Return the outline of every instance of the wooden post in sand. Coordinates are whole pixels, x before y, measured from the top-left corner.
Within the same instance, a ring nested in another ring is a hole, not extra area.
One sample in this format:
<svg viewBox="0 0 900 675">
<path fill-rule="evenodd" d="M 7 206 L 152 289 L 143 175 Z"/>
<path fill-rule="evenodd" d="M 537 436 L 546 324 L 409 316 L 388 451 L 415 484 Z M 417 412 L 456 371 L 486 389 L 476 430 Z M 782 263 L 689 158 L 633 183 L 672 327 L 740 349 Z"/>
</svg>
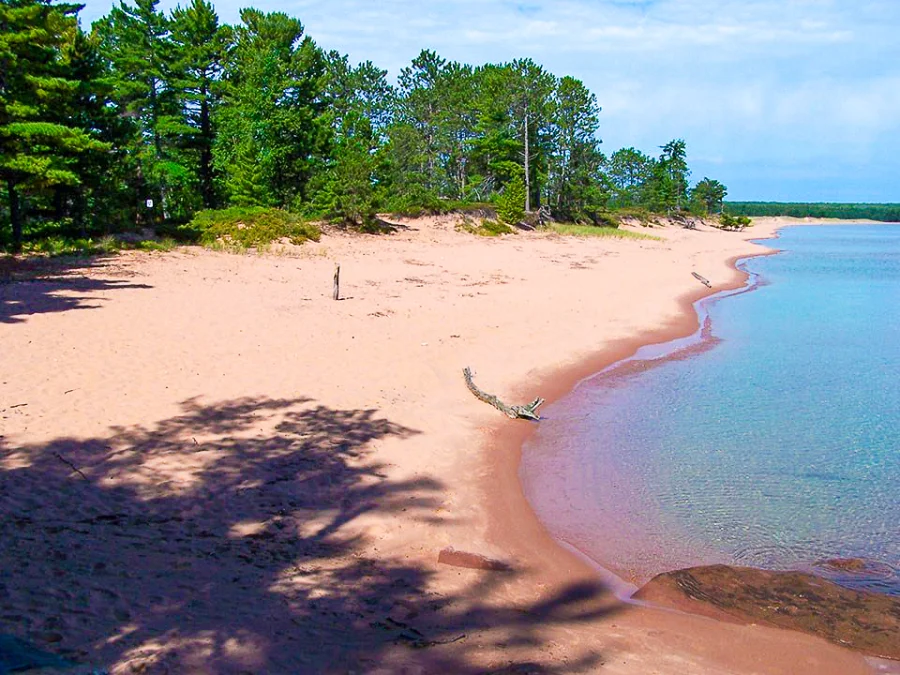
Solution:
<svg viewBox="0 0 900 675">
<path fill-rule="evenodd" d="M 336 263 L 333 281 L 333 300 L 340 300 L 340 264 Z"/>
</svg>

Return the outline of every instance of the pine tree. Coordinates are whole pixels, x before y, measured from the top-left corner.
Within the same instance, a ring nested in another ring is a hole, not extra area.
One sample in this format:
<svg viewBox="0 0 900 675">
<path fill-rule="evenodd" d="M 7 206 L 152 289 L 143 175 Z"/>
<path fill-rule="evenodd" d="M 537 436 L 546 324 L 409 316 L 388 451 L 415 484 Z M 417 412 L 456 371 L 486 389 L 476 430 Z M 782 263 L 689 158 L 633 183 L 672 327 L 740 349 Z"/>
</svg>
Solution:
<svg viewBox="0 0 900 675">
<path fill-rule="evenodd" d="M 108 64 L 104 85 L 109 87 L 118 115 L 130 121 L 131 137 L 127 144 L 127 157 L 131 168 L 134 193 L 133 197 L 139 204 L 148 198 L 158 202 L 164 217 L 169 217 L 183 195 L 172 195 L 173 190 L 191 187 L 185 184 L 188 173 L 177 154 L 177 140 L 186 130 L 180 116 L 172 80 L 173 47 L 169 34 L 169 20 L 157 10 L 158 0 L 136 0 L 133 6 L 123 1 L 94 26 L 100 40 L 101 51 Z"/>
<path fill-rule="evenodd" d="M 194 0 L 185 10 L 179 6 L 171 13 L 171 36 L 174 47 L 174 57 L 172 67 L 172 85 L 176 92 L 183 123 L 180 146 L 189 154 L 188 161 L 197 177 L 204 208 L 213 208 L 217 201 L 214 176 L 213 151 L 215 132 L 212 120 L 220 100 L 217 85 L 223 69 L 223 64 L 231 36 L 231 29 L 219 25 L 219 19 L 212 5 L 205 0 Z"/>
<path fill-rule="evenodd" d="M 75 167 L 79 154 L 93 150 L 102 150 L 105 146 L 65 117 L 66 102 L 74 97 L 78 84 L 61 55 L 63 46 L 74 38 L 77 31 L 77 5 L 54 4 L 49 0 L 7 0 L 0 5 L 0 177 L 5 182 L 10 216 L 13 246 L 18 249 L 22 242 L 24 218 L 21 195 L 57 185 L 76 185 L 81 181 Z"/>
<path fill-rule="evenodd" d="M 610 184 L 613 204 L 618 207 L 628 207 L 646 203 L 646 188 L 651 176 L 654 160 L 642 152 L 632 147 L 619 149 L 611 155 L 606 166 L 606 177 Z"/>
<path fill-rule="evenodd" d="M 530 59 L 520 59 L 500 67 L 486 69 L 487 82 L 483 97 L 488 114 L 495 124 L 508 127 L 509 134 L 517 139 L 519 148 L 518 164 L 522 167 L 526 193 L 525 211 L 530 212 L 533 206 L 539 206 L 541 189 L 540 180 L 545 168 L 551 111 L 550 101 L 556 84 L 556 78 Z"/>
<path fill-rule="evenodd" d="M 214 144 L 214 166 L 225 175 L 234 170 L 239 157 L 249 157 L 253 152 L 263 177 L 264 201 L 282 206 L 296 206 L 307 197 L 307 187 L 313 171 L 321 165 L 331 135 L 322 96 L 326 79 L 324 55 L 311 39 L 304 36 L 301 21 L 278 12 L 266 14 L 252 8 L 241 11 L 242 25 L 235 28 L 235 38 L 225 72 L 223 104 L 214 119 L 218 131 Z"/>
<path fill-rule="evenodd" d="M 600 110 L 595 97 L 579 80 L 571 77 L 563 77 L 558 81 L 553 100 L 548 184 L 549 204 L 558 216 L 574 220 L 593 217 L 594 213 L 606 205 L 607 198 L 606 191 L 601 181 L 601 171 L 605 159 L 599 149 L 599 140 L 597 133 L 599 126 L 598 114 Z"/>
</svg>

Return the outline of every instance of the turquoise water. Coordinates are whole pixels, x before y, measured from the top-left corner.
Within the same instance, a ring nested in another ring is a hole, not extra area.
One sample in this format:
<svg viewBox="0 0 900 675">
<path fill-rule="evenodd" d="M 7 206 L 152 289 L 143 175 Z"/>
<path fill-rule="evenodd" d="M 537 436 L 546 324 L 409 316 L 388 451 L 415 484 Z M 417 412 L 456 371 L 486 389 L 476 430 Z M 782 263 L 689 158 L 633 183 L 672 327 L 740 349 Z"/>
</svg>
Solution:
<svg viewBox="0 0 900 675">
<path fill-rule="evenodd" d="M 526 448 L 521 477 L 534 507 L 557 536 L 636 583 L 672 567 L 721 562 L 777 569 L 802 569 L 830 573 L 820 562 L 836 558 L 862 558 L 871 562 L 863 573 L 834 575 L 840 582 L 900 595 L 900 237 L 900 225 L 793 226 L 765 245 L 781 249 L 780 255 L 748 259 L 742 265 L 752 276 L 752 288 L 700 303 L 705 335 L 666 348 L 672 352 L 660 358 L 661 348 L 645 349 L 638 357 L 589 380 L 547 411 L 548 419 Z"/>
</svg>

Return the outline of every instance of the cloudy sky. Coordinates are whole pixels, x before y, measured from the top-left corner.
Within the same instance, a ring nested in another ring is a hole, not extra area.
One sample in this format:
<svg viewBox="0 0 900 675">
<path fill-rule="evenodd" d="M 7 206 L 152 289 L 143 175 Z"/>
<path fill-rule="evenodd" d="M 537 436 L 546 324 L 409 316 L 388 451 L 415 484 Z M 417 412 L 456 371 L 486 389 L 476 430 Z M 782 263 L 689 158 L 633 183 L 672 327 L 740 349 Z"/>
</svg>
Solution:
<svg viewBox="0 0 900 675">
<path fill-rule="evenodd" d="M 659 146 L 674 138 L 685 138 L 695 181 L 707 175 L 728 185 L 730 199 L 745 200 L 900 202 L 900 39 L 900 2 L 894 0 L 388 0 L 213 0 L 223 22 L 237 22 L 240 8 L 249 4 L 265 11 L 282 11 L 298 17 L 319 45 L 348 54 L 353 61 L 371 60 L 394 76 L 424 48 L 433 49 L 447 59 L 476 64 L 530 57 L 558 76 L 571 75 L 582 80 L 596 95 L 602 108 L 600 133 L 606 153 L 631 145 L 655 156 Z M 110 11 L 111 0 L 87 0 L 81 19 L 85 25 Z M 178 0 L 162 0 L 160 8 L 169 10 Z"/>
</svg>

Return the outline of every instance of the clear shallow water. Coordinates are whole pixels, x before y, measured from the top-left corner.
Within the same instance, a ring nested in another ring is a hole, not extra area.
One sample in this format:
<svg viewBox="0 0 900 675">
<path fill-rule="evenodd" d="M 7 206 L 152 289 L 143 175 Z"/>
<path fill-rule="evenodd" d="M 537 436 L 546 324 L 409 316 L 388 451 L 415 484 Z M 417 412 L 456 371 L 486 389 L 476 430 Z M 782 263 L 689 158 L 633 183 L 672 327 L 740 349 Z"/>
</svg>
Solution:
<svg viewBox="0 0 900 675">
<path fill-rule="evenodd" d="M 706 324 L 705 337 L 682 342 L 673 354 L 661 359 L 658 347 L 582 383 L 572 394 L 553 405 L 525 452 L 521 475 L 530 501 L 556 536 L 638 584 L 659 572 L 677 567 L 721 562 L 777 569 L 806 569 L 827 573 L 815 564 L 830 558 L 863 558 L 878 563 L 864 574 L 837 575 L 841 582 L 900 595 L 900 225 L 789 227 L 767 245 L 782 249 L 782 254 L 747 260 L 743 267 L 758 277 L 752 290 L 709 300 L 700 308 Z"/>
</svg>

